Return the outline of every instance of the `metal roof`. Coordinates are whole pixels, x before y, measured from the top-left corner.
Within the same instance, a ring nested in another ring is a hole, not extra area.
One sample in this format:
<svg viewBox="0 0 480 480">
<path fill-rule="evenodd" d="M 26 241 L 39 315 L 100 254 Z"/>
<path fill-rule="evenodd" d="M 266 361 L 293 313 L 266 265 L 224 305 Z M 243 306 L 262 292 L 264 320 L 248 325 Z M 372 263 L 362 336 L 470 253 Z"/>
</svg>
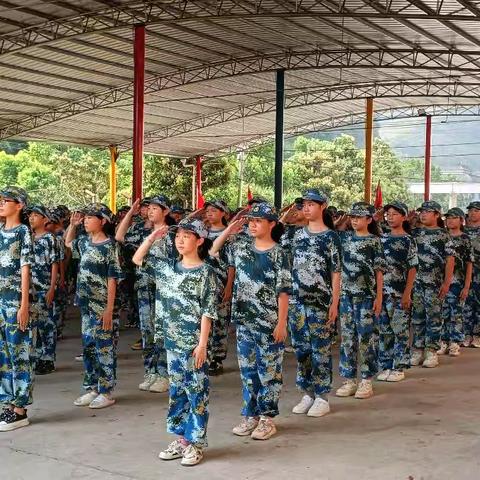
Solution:
<svg viewBox="0 0 480 480">
<path fill-rule="evenodd" d="M 275 88 L 275 69 L 285 68 L 286 92 L 285 128 L 287 134 L 334 126 L 363 118 L 364 98 L 374 96 L 378 119 L 393 111 L 415 116 L 418 105 L 430 108 L 433 114 L 448 108 L 451 114 L 478 109 L 480 92 L 480 1 L 455 0 L 163 0 L 0 0 L 0 138 L 36 139 L 96 146 L 118 145 L 122 149 L 131 149 L 133 84 L 133 25 L 147 25 L 146 72 L 145 151 L 186 157 L 240 148 L 270 136 L 274 130 Z"/>
</svg>

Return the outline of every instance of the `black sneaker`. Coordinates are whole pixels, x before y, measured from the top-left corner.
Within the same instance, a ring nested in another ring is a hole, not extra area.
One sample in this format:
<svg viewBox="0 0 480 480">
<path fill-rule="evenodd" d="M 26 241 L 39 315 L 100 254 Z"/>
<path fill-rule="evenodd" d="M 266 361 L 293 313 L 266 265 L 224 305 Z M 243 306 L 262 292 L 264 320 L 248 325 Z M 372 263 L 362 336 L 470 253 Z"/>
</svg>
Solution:
<svg viewBox="0 0 480 480">
<path fill-rule="evenodd" d="M 12 431 L 19 428 L 24 427 L 29 425 L 29 421 L 27 415 L 27 409 L 22 416 L 12 410 L 4 410 L 3 415 L 2 413 L 3 418 L 0 422 L 0 432 Z"/>
<path fill-rule="evenodd" d="M 0 415 L 0 422 L 4 421 L 6 417 L 12 410 L 12 409 L 6 407 L 5 406 Z"/>
<path fill-rule="evenodd" d="M 212 360 L 209 366 L 209 375 L 214 376 L 215 376 L 219 375 L 223 373 L 223 364 L 221 360 L 214 360 L 216 359 Z"/>
<path fill-rule="evenodd" d="M 45 373 L 45 362 L 40 360 L 39 360 L 35 368 L 35 374 L 38 375 L 44 375 Z"/>
<path fill-rule="evenodd" d="M 42 374 L 44 375 L 52 373 L 55 371 L 55 366 L 53 361 L 44 361 L 43 364 L 43 372 Z"/>
</svg>

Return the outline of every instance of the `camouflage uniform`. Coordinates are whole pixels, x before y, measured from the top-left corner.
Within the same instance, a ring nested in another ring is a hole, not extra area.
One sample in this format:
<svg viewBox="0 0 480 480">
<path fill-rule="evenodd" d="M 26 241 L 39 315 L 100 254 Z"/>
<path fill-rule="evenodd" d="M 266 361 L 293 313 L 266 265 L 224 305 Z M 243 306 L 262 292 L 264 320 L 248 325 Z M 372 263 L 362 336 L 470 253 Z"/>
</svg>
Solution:
<svg viewBox="0 0 480 480">
<path fill-rule="evenodd" d="M 229 259 L 230 266 L 235 267 L 235 275 L 232 310 L 232 320 L 236 323 L 237 337 L 237 353 L 243 389 L 242 416 L 254 416 L 263 415 L 273 417 L 278 415 L 278 404 L 282 383 L 282 367 L 284 344 L 274 342 L 273 333 L 278 321 L 278 296 L 282 293 L 291 293 L 291 277 L 287 253 L 278 244 L 266 251 L 260 251 L 255 248 L 253 239 L 246 237 L 240 241 L 236 241 L 231 244 L 232 250 Z M 253 207 L 251 214 L 260 206 L 264 204 Z"/>
<path fill-rule="evenodd" d="M 113 325 L 112 331 L 104 330 L 102 326 L 102 317 L 107 305 L 108 293 L 108 280 L 112 278 L 117 280 L 121 278 L 121 274 L 116 243 L 111 239 L 98 243 L 92 243 L 88 237 L 83 236 L 73 241 L 80 254 L 80 261 L 77 284 L 82 322 L 83 355 L 85 371 L 83 386 L 87 390 L 94 390 L 101 394 L 109 393 L 114 389 L 116 378 L 116 354 L 115 341 L 119 325 Z"/>
<path fill-rule="evenodd" d="M 52 311 L 53 319 L 57 327 L 57 334 L 60 335 L 63 331 L 65 324 L 66 312 L 68 304 L 68 293 L 66 287 L 62 287 L 57 283 Z M 66 260 L 65 252 L 64 231 L 59 231 L 54 234 L 56 245 L 56 249 L 59 266 Z"/>
<path fill-rule="evenodd" d="M 409 235 L 398 235 L 386 234 L 381 237 L 382 244 L 386 261 L 386 269 L 384 275 L 383 299 L 382 312 L 379 318 L 379 345 L 378 358 L 380 370 L 402 370 L 410 367 L 409 331 L 410 327 L 411 311 L 402 309 L 401 304 L 402 297 L 406 287 L 407 277 L 410 270 L 418 266 L 417 248 L 414 239 Z"/>
<path fill-rule="evenodd" d="M 412 313 L 413 337 L 412 346 L 416 349 L 429 349 L 436 352 L 440 347 L 440 341 L 442 325 L 442 306 L 443 302 L 439 297 L 439 291 L 444 280 L 446 258 L 455 254 L 451 240 L 447 232 L 441 228 L 417 228 L 412 233 L 417 243 L 418 255 L 418 268 L 413 291 L 413 304 Z"/>
<path fill-rule="evenodd" d="M 357 367 L 360 362 L 360 372 L 362 379 L 368 379 L 375 375 L 377 370 L 378 328 L 373 312 L 373 305 L 376 294 L 376 271 L 385 271 L 385 261 L 380 239 L 374 235 L 358 236 L 353 232 L 341 232 L 343 258 L 342 277 L 342 290 L 340 304 L 341 334 L 340 361 L 340 376 L 349 379 L 355 379 L 357 375 Z M 351 214 L 356 214 L 357 210 L 352 210 Z M 359 363 L 356 359 L 359 354 Z"/>
<path fill-rule="evenodd" d="M 53 265 L 59 261 L 55 238 L 52 234 L 47 232 L 43 235 L 33 239 L 33 246 L 34 260 L 31 266 L 31 272 L 32 278 L 31 289 L 33 300 L 31 306 L 32 324 L 35 354 L 35 361 L 55 361 L 56 355 L 57 326 L 53 312 L 53 305 L 47 306 L 45 297 L 50 288 L 51 280 L 51 273 Z"/>
<path fill-rule="evenodd" d="M 327 325 L 329 307 L 331 302 L 332 290 L 331 277 L 333 272 L 341 272 L 341 246 L 338 234 L 330 230 L 318 233 L 311 233 L 307 226 L 296 231 L 293 239 L 292 296 L 294 300 L 292 317 L 288 318 L 292 343 L 297 359 L 297 375 L 296 384 L 300 390 L 312 396 L 320 396 L 330 392 L 332 380 L 332 356 L 331 352 L 332 334 L 332 327 Z"/>
<path fill-rule="evenodd" d="M 466 269 L 468 262 L 474 263 L 474 256 L 472 244 L 469 236 L 465 233 L 458 236 L 450 236 L 455 259 L 455 265 L 453 279 L 443 305 L 442 318 L 443 316 L 442 340 L 448 343 L 452 342 L 456 343 L 460 343 L 464 341 L 463 317 L 464 302 L 460 300 L 459 296 L 465 285 Z"/>
<path fill-rule="evenodd" d="M 155 339 L 164 342 L 167 351 L 168 373 L 170 386 L 169 397 L 169 407 L 167 417 L 167 431 L 182 436 L 189 442 L 199 446 L 207 446 L 207 432 L 209 395 L 208 361 L 200 368 L 195 367 L 192 352 L 199 344 L 201 329 L 201 320 L 203 316 L 215 321 L 217 317 L 217 283 L 216 274 L 206 262 L 194 268 L 186 268 L 178 261 L 157 255 L 152 262 L 155 270 L 157 290 L 155 304 Z M 187 220 L 179 225 L 186 227 L 204 222 Z"/>
<path fill-rule="evenodd" d="M 0 403 L 7 404 L 12 404 L 18 407 L 24 407 L 32 403 L 33 384 L 31 359 L 32 347 L 32 331 L 29 327 L 23 332 L 18 328 L 17 315 L 21 300 L 21 267 L 32 264 L 33 260 L 32 242 L 29 230 L 24 224 L 8 230 L 0 224 Z"/>
<path fill-rule="evenodd" d="M 480 336 L 480 227 L 467 227 L 465 231 L 470 237 L 474 253 L 473 273 L 471 287 L 464 308 L 464 334 L 470 336 Z M 480 204 L 478 206 L 480 210 Z"/>
</svg>

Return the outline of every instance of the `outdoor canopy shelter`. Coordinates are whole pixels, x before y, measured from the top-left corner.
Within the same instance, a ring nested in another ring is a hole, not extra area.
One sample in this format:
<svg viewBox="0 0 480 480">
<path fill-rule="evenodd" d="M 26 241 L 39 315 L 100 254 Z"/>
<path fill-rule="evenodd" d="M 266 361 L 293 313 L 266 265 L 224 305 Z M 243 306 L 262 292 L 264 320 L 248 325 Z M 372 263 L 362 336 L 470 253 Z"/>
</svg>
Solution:
<svg viewBox="0 0 480 480">
<path fill-rule="evenodd" d="M 125 150 L 134 149 L 134 196 L 140 196 L 143 151 L 187 158 L 240 149 L 276 136 L 276 203 L 281 202 L 281 167 L 283 136 L 367 122 L 367 142 L 366 199 L 371 192 L 371 130 L 373 120 L 418 116 L 420 110 L 428 119 L 436 115 L 478 115 L 480 111 L 480 1 L 460 0 L 157 0 L 0 0 L 0 139 L 37 139 Z"/>
</svg>

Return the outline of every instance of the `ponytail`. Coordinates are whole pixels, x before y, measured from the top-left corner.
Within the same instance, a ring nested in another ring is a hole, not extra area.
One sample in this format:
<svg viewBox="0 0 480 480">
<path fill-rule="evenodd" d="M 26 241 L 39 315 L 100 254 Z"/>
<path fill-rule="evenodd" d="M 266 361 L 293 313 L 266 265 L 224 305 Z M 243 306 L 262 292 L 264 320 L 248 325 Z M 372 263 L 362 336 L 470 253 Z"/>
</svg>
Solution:
<svg viewBox="0 0 480 480">
<path fill-rule="evenodd" d="M 281 238 L 285 231 L 285 227 L 282 222 L 277 222 L 277 223 L 273 228 L 271 232 L 272 239 L 277 243 L 279 243 Z"/>
<path fill-rule="evenodd" d="M 377 222 L 372 218 L 371 222 L 368 224 L 367 228 L 369 233 L 374 235 L 380 237 L 382 233 L 379 226 Z"/>
<path fill-rule="evenodd" d="M 335 230 L 335 226 L 332 214 L 329 210 L 325 209 L 324 209 L 322 213 L 322 216 L 324 224 L 331 230 Z"/>
</svg>

